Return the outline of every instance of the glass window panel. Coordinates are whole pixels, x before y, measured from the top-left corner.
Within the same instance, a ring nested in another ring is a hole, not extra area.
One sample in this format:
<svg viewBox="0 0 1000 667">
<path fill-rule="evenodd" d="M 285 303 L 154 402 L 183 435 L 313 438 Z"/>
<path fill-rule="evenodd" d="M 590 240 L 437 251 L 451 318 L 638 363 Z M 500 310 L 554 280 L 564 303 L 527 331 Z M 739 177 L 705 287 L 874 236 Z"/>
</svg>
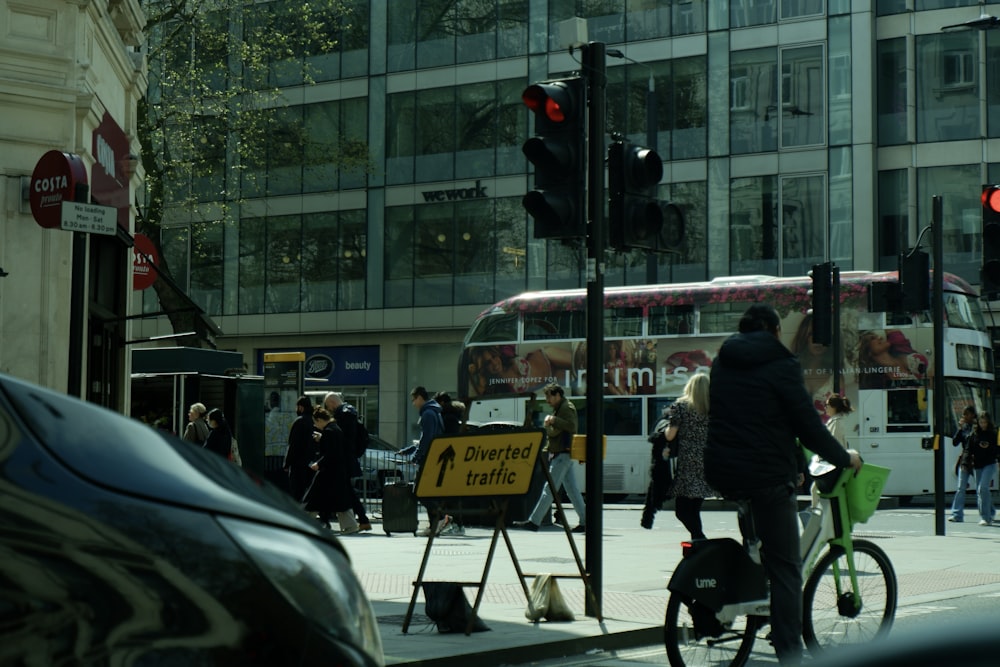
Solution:
<svg viewBox="0 0 1000 667">
<path fill-rule="evenodd" d="M 417 221 L 415 228 L 414 269 L 414 306 L 450 305 L 452 301 L 452 288 L 454 277 L 455 264 L 454 259 L 456 243 L 454 206 L 449 204 L 416 207 Z"/>
<path fill-rule="evenodd" d="M 528 114 L 524 113 L 525 108 L 520 96 L 525 86 L 524 80 L 506 80 L 498 83 L 498 107 L 496 143 L 497 154 L 495 171 L 498 175 L 509 174 L 520 174 L 526 171 L 526 159 L 521 149 L 525 137 L 529 136 L 527 126 Z"/>
<path fill-rule="evenodd" d="M 915 11 L 922 11 L 936 9 L 945 9 L 966 6 L 974 6 L 979 4 L 979 0 L 915 0 Z"/>
<path fill-rule="evenodd" d="M 905 143 L 907 135 L 907 111 L 906 107 L 907 85 L 906 43 L 904 37 L 895 39 L 879 41 L 877 47 L 877 59 L 878 63 L 876 75 L 878 126 L 878 143 L 883 146 Z"/>
<path fill-rule="evenodd" d="M 826 254 L 826 178 L 821 174 L 783 178 L 781 182 L 781 216 L 779 232 L 781 236 L 782 258 L 782 275 L 790 276 L 805 275 L 812 265 L 824 261 Z"/>
<path fill-rule="evenodd" d="M 446 180 L 454 178 L 454 164 L 456 116 L 455 87 L 443 88 L 417 91 L 416 112 L 416 182 L 422 182 Z"/>
<path fill-rule="evenodd" d="M 455 156 L 456 178 L 468 178 L 493 175 L 496 162 L 495 155 L 495 148 L 497 141 L 497 126 L 498 96 L 494 82 L 458 86 L 458 108 L 456 128 L 456 144 L 458 151 Z"/>
<path fill-rule="evenodd" d="M 685 234 L 679 253 L 658 254 L 657 279 L 669 282 L 699 282 L 708 279 L 708 241 L 709 237 L 707 217 L 707 184 L 704 180 L 670 184 L 667 192 L 662 185 L 660 191 L 661 196 L 679 207 L 684 217 Z"/>
<path fill-rule="evenodd" d="M 340 261 L 337 234 L 337 214 L 333 212 L 324 212 L 304 216 L 303 223 L 302 248 L 302 312 L 333 311 L 338 310 L 337 297 L 337 269 Z"/>
<path fill-rule="evenodd" d="M 730 0 L 730 15 L 731 27 L 735 28 L 767 24 L 776 22 L 776 8 L 774 0 Z"/>
<path fill-rule="evenodd" d="M 416 11 L 417 3 L 412 0 L 387 0 L 387 67 L 389 72 L 404 71 L 414 69 L 416 56 Z"/>
<path fill-rule="evenodd" d="M 942 232 L 943 236 L 943 259 L 948 271 L 956 274 L 971 284 L 980 283 L 981 249 L 978 242 L 981 238 L 981 205 L 980 164 L 973 164 L 917 169 L 917 221 L 931 221 L 932 196 L 941 195 L 943 200 Z M 916 240 L 915 236 L 904 237 L 908 249 Z M 921 227 L 929 222 L 922 222 Z"/>
<path fill-rule="evenodd" d="M 340 101 L 340 119 L 342 134 L 338 138 L 338 154 L 341 158 L 340 173 L 340 188 L 359 188 L 367 185 L 367 175 L 370 164 L 368 136 L 368 98 L 352 98 Z"/>
<path fill-rule="evenodd" d="M 265 279 L 266 271 L 266 257 L 265 218 L 245 218 L 240 221 L 239 258 L 238 313 L 243 314 L 258 314 L 264 312 Z"/>
<path fill-rule="evenodd" d="M 417 68 L 434 67 L 455 64 L 455 33 L 456 29 L 455 0 L 422 0 L 417 4 Z"/>
<path fill-rule="evenodd" d="M 853 266 L 853 197 L 852 150 L 849 146 L 831 149 L 829 154 L 830 194 L 830 260 L 838 264 L 842 271 L 851 270 Z"/>
<path fill-rule="evenodd" d="M 674 125 L 671 129 L 670 146 L 672 159 L 687 159 L 707 156 L 707 61 L 705 56 L 673 60 L 670 93 L 670 102 L 672 113 L 668 116 L 673 119 Z"/>
<path fill-rule="evenodd" d="M 223 267 L 223 234 L 224 226 L 219 220 L 206 223 L 192 223 L 190 297 L 203 308 L 208 315 L 220 315 L 222 311 Z"/>
<path fill-rule="evenodd" d="M 388 184 L 410 183 L 414 182 L 415 137 L 417 113 L 415 91 L 388 95 L 387 100 L 386 127 L 386 179 Z"/>
<path fill-rule="evenodd" d="M 876 0 L 876 12 L 878 16 L 882 16 L 894 14 L 904 13 L 908 11 L 907 4 L 907 0 Z"/>
<path fill-rule="evenodd" d="M 268 151 L 267 190 L 269 195 L 297 194 L 301 192 L 303 158 L 307 135 L 303 123 L 303 108 L 300 106 L 271 109 L 271 121 L 267 137 Z"/>
<path fill-rule="evenodd" d="M 457 61 L 461 63 L 495 59 L 497 51 L 497 3 L 492 1 L 486 2 L 482 0 L 455 0 L 455 22 Z"/>
<path fill-rule="evenodd" d="M 673 34 L 678 35 L 698 33 L 706 31 L 706 0 L 672 0 L 671 5 Z"/>
<path fill-rule="evenodd" d="M 878 223 L 876 227 L 877 241 L 878 270 L 898 270 L 898 256 L 903 248 L 901 241 L 909 237 L 909 197 L 908 176 L 906 170 L 880 171 L 878 177 Z"/>
<path fill-rule="evenodd" d="M 303 183 L 303 192 L 315 192 L 337 189 L 337 169 L 334 160 L 337 155 L 337 137 L 341 135 L 339 117 L 339 103 L 335 101 L 321 102 L 304 106 L 304 118 L 306 141 L 304 148 Z"/>
<path fill-rule="evenodd" d="M 1000 137 L 1000 32 L 993 30 L 986 30 L 984 33 L 986 41 L 986 89 L 988 116 L 988 137 Z"/>
<path fill-rule="evenodd" d="M 267 217 L 266 224 L 267 243 L 265 313 L 288 313 L 300 311 L 302 234 L 301 216 L 297 215 Z"/>
<path fill-rule="evenodd" d="M 222 122 L 215 118 L 202 118 L 196 120 L 192 166 L 192 195 L 202 201 L 217 201 L 223 198 L 227 171 L 227 137 Z"/>
<path fill-rule="evenodd" d="M 524 340 L 574 339 L 584 338 L 586 330 L 586 314 L 582 311 L 564 311 L 532 313 L 530 323 L 526 321 L 523 336 Z"/>
<path fill-rule="evenodd" d="M 778 104 L 778 73 L 775 48 L 732 52 L 730 66 L 730 137 L 732 154 L 772 151 L 777 150 L 777 130 L 779 121 Z"/>
<path fill-rule="evenodd" d="M 528 258 L 528 253 L 533 252 L 534 246 L 526 246 L 526 215 L 521 203 L 521 197 L 494 199 L 495 209 L 495 290 L 494 301 L 523 292 L 527 286 L 526 282 Z"/>
<path fill-rule="evenodd" d="M 730 223 L 730 257 L 731 275 L 751 274 L 778 275 L 778 232 L 775 215 L 775 202 L 777 198 L 776 179 L 772 176 L 737 178 L 731 182 Z"/>
<path fill-rule="evenodd" d="M 852 62 L 851 51 L 851 20 L 849 15 L 828 19 L 828 39 L 827 43 L 830 73 L 829 80 L 829 127 L 828 144 L 849 146 L 852 141 L 852 81 L 851 66 Z"/>
<path fill-rule="evenodd" d="M 494 223 L 493 204 L 490 199 L 455 204 L 456 237 L 455 242 L 456 251 L 455 290 L 454 304 L 493 303 L 493 278 L 498 258 L 496 243 L 496 236 L 493 232 Z"/>
<path fill-rule="evenodd" d="M 632 41 L 662 37 L 670 36 L 671 9 L 675 2 L 658 2 L 654 0 L 630 0 L 625 3 L 625 27 L 628 41 Z"/>
<path fill-rule="evenodd" d="M 978 138 L 980 121 L 978 82 L 977 49 L 980 31 L 969 30 L 939 34 L 916 36 L 917 142 L 943 141 Z"/>
<path fill-rule="evenodd" d="M 498 33 L 497 40 L 498 58 L 504 58 L 525 55 L 527 51 L 528 0 L 498 0 Z"/>
<path fill-rule="evenodd" d="M 504 342 L 517 342 L 517 325 L 519 317 L 518 313 L 497 313 L 486 316 L 479 320 L 474 329 L 469 335 L 466 342 L 471 343 Z"/>
<path fill-rule="evenodd" d="M 781 0 L 780 6 L 781 18 L 786 19 L 822 15 L 825 11 L 825 4 L 824 0 Z"/>
<path fill-rule="evenodd" d="M 415 227 L 413 207 L 393 207 L 386 209 L 385 235 L 385 259 L 384 300 L 386 308 L 413 306 L 414 234 Z"/>
<path fill-rule="evenodd" d="M 824 88 L 825 84 L 824 50 L 820 44 L 813 46 L 781 50 L 782 64 L 782 92 L 781 108 L 782 147 L 788 147 L 825 144 L 825 127 L 826 121 Z"/>
<path fill-rule="evenodd" d="M 364 309 L 366 304 L 367 248 L 367 219 L 365 211 L 361 210 L 341 212 L 338 233 L 338 252 L 336 264 L 339 270 L 337 285 L 338 302 L 336 307 L 340 310 L 351 310 Z"/>
</svg>

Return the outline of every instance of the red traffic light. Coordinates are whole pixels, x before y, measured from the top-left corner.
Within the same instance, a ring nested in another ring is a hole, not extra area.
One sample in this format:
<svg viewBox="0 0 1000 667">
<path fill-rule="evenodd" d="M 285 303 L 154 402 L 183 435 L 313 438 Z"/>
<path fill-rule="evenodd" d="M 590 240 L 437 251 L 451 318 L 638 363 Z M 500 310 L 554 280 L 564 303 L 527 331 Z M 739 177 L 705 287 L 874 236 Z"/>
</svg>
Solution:
<svg viewBox="0 0 1000 667">
<path fill-rule="evenodd" d="M 522 94 L 522 99 L 525 105 L 537 114 L 542 114 L 549 120 L 556 123 L 561 123 L 566 121 L 568 115 L 572 113 L 571 107 L 573 103 L 571 94 L 564 83 L 560 82 L 534 84 L 528 87 Z"/>
<path fill-rule="evenodd" d="M 994 213 L 1000 213 L 1000 185 L 984 186 L 981 196 L 981 200 L 983 207 Z"/>
</svg>

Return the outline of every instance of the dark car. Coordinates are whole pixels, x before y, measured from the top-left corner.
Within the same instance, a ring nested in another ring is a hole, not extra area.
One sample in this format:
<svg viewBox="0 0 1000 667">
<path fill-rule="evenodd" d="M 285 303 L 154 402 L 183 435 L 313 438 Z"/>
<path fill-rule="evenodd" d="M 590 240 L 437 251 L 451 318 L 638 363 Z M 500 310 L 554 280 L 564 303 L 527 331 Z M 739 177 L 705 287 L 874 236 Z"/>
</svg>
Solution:
<svg viewBox="0 0 1000 667">
<path fill-rule="evenodd" d="M 319 665 L 382 666 L 384 659 L 374 613 L 339 542 L 281 491 L 214 454 L 105 409 L 0 374 L 0 664 L 147 665 Z"/>
<path fill-rule="evenodd" d="M 399 448 L 375 434 L 370 434 L 370 440 L 365 452 L 360 460 L 362 477 L 355 480 L 356 487 L 368 498 L 381 497 L 383 486 L 403 479 L 404 475 L 401 466 L 402 459 L 399 452 Z"/>
</svg>

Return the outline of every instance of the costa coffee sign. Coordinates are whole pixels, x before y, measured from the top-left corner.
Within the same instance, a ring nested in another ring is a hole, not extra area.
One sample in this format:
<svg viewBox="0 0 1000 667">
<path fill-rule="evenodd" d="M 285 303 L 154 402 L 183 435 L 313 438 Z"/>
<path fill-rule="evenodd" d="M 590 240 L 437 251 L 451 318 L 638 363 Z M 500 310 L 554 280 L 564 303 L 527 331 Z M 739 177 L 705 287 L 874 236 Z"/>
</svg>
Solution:
<svg viewBox="0 0 1000 667">
<path fill-rule="evenodd" d="M 133 290 L 143 290 L 153 285 L 158 275 L 153 265 L 158 265 L 159 259 L 155 246 L 149 237 L 137 232 L 134 236 L 133 257 Z"/>
<path fill-rule="evenodd" d="M 127 136 L 110 114 L 106 110 L 101 122 L 94 131 L 92 137 L 92 150 L 96 160 L 92 173 L 91 196 L 94 202 L 118 209 L 118 225 L 124 230 L 129 230 L 129 176 L 126 169 L 129 159 L 129 144 Z"/>
<path fill-rule="evenodd" d="M 77 185 L 88 185 L 87 173 L 82 159 L 78 155 L 53 150 L 44 154 L 34 167 L 29 186 L 29 202 L 33 218 L 43 228 L 60 228 L 62 201 L 74 201 Z"/>
</svg>

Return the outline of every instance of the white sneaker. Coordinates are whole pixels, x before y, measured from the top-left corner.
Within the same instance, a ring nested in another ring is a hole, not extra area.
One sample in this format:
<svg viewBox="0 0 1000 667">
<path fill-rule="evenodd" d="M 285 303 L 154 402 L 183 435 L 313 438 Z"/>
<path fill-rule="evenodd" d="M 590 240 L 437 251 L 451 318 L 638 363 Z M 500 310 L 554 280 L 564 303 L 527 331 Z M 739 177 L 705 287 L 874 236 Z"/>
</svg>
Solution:
<svg viewBox="0 0 1000 667">
<path fill-rule="evenodd" d="M 992 522 L 987 520 L 980 520 L 979 523 L 980 526 L 988 526 L 992 524 Z"/>
<path fill-rule="evenodd" d="M 428 537 L 434 534 L 431 528 L 429 527 L 420 531 L 420 535 L 424 537 Z"/>
<path fill-rule="evenodd" d="M 450 515 L 446 515 L 438 522 L 435 533 L 437 535 L 441 535 L 446 528 L 452 524 L 453 519 Z"/>
</svg>

